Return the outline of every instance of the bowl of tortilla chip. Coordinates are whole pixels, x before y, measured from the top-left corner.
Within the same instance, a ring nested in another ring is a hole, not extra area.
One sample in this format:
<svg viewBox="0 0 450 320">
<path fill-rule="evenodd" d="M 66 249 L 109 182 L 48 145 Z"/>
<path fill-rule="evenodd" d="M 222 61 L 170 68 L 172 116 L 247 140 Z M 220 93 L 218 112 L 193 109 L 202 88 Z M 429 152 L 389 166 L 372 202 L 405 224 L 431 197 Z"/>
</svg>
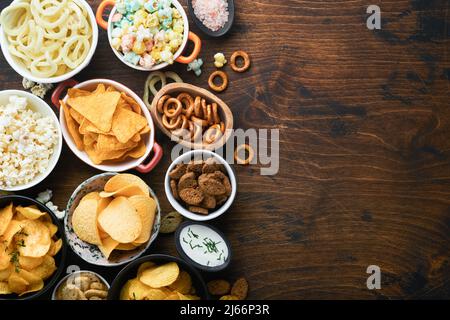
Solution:
<svg viewBox="0 0 450 320">
<path fill-rule="evenodd" d="M 83 161 L 89 165 L 102 171 L 121 172 L 134 169 L 142 173 L 147 173 L 154 169 L 162 157 L 162 148 L 155 140 L 155 133 L 153 120 L 143 101 L 129 88 L 115 81 L 104 79 L 95 79 L 79 83 L 73 80 L 69 80 L 60 84 L 55 90 L 52 96 L 52 101 L 55 106 L 60 109 L 60 120 L 63 136 L 70 149 Z M 67 88 L 67 94 L 61 99 L 62 94 Z M 153 150 L 153 157 L 149 157 Z"/>
</svg>

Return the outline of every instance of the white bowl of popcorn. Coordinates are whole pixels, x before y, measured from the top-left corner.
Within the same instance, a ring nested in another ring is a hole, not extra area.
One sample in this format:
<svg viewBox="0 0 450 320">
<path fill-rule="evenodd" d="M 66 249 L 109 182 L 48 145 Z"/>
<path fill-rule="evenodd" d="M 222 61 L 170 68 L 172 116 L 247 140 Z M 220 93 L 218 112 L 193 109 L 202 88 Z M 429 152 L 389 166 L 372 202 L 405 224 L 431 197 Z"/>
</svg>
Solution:
<svg viewBox="0 0 450 320">
<path fill-rule="evenodd" d="M 18 191 L 30 188 L 38 184 L 50 174 L 58 162 L 62 148 L 62 135 L 58 119 L 49 105 L 39 98 L 25 91 L 13 90 L 0 91 L 0 190 L 7 191 Z"/>
</svg>

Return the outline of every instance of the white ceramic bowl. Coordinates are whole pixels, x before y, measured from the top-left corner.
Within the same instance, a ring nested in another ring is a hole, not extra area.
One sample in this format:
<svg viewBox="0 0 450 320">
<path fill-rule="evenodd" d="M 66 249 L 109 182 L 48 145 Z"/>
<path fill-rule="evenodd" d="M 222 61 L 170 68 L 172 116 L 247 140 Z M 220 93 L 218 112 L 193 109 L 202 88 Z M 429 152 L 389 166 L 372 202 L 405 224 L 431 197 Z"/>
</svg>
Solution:
<svg viewBox="0 0 450 320">
<path fill-rule="evenodd" d="M 197 57 L 200 50 L 201 46 L 201 42 L 198 36 L 189 31 L 189 22 L 185 10 L 181 4 L 177 0 L 173 0 L 172 3 L 175 7 L 180 13 L 183 19 L 184 23 L 184 30 L 183 39 L 182 43 L 180 47 L 174 55 L 175 62 L 181 56 L 183 52 L 186 47 L 188 41 L 191 37 L 197 39 L 193 42 L 200 44 L 199 46 L 197 55 L 193 56 L 188 63 L 192 61 Z M 107 23 L 107 28 L 108 40 L 112 50 L 119 60 L 128 66 L 134 69 L 142 71 L 154 71 L 162 69 L 170 65 L 167 62 L 158 64 L 149 69 L 147 69 L 138 65 L 134 65 L 126 61 L 123 54 L 117 50 L 112 46 L 112 36 L 113 24 L 112 19 L 117 10 L 115 6 L 111 10 Z M 104 5 L 101 4 L 97 12 L 97 21 L 101 27 L 104 23 L 102 19 L 99 23 L 99 17 L 103 16 Z M 105 3 L 110 1 L 106 0 Z M 109 3 L 104 6 L 109 5 Z"/>
<path fill-rule="evenodd" d="M 60 157 L 62 149 L 62 138 L 61 129 L 57 118 L 55 114 L 49 105 L 41 99 L 30 93 L 24 91 L 16 90 L 5 90 L 0 92 L 0 105 L 5 105 L 9 102 L 9 97 L 15 95 L 21 97 L 27 98 L 29 108 L 45 117 L 51 117 L 58 132 L 58 140 L 53 153 L 50 159 L 49 165 L 47 169 L 44 173 L 39 174 L 30 182 L 26 184 L 13 187 L 9 188 L 1 188 L 1 190 L 10 191 L 19 191 L 28 189 L 38 184 L 42 181 L 52 172 L 56 165 Z"/>
<path fill-rule="evenodd" d="M 1 49 L 9 65 L 21 76 L 38 83 L 58 83 L 73 77 L 83 70 L 90 62 L 96 50 L 98 42 L 98 28 L 94 14 L 89 4 L 84 0 L 75 0 L 88 11 L 89 19 L 92 29 L 91 47 L 88 54 L 83 62 L 75 69 L 63 75 L 49 78 L 42 78 L 34 76 L 21 62 L 20 60 L 10 54 L 8 47 L 8 40 L 2 28 L 0 26 L 0 43 Z M 22 2 L 22 0 L 14 0 L 12 3 Z"/>
<path fill-rule="evenodd" d="M 95 79 L 77 84 L 72 88 L 76 88 L 90 91 L 94 91 L 99 84 L 103 84 L 106 86 L 112 86 L 121 92 L 125 93 L 136 101 L 140 105 L 143 114 L 147 119 L 150 129 L 150 133 L 146 134 L 144 137 L 147 149 L 145 154 L 140 159 L 133 159 L 129 158 L 121 162 L 96 165 L 91 161 L 86 152 L 78 150 L 71 136 L 68 131 L 64 115 L 64 110 L 60 107 L 60 121 L 62 133 L 67 144 L 74 154 L 85 163 L 101 171 L 122 172 L 132 169 L 136 169 L 141 172 L 150 172 L 142 168 L 142 164 L 149 155 L 152 150 L 157 147 L 162 153 L 162 149 L 155 142 L 155 129 L 153 121 L 149 111 L 143 101 L 129 88 L 115 81 L 104 79 Z M 155 158 L 161 157 L 163 155 L 155 151 Z M 61 86 L 56 89 L 55 92 L 60 91 L 63 85 L 62 83 Z M 67 94 L 62 100 L 66 102 L 68 98 Z M 58 100 L 57 98 L 53 97 L 52 100 Z"/>
<path fill-rule="evenodd" d="M 212 220 L 220 216 L 228 210 L 234 201 L 237 193 L 237 183 L 236 176 L 231 166 L 227 163 L 225 159 L 213 152 L 206 150 L 193 150 L 182 155 L 175 159 L 169 167 L 165 177 L 165 192 L 168 199 L 173 208 L 182 215 L 187 218 L 196 221 L 205 221 Z M 216 210 L 207 215 L 203 215 L 190 212 L 173 197 L 170 185 L 170 180 L 169 173 L 174 169 L 177 164 L 183 163 L 188 163 L 192 158 L 203 156 L 203 160 L 205 160 L 212 157 L 225 166 L 232 188 L 232 193 L 225 203 Z"/>
<path fill-rule="evenodd" d="M 161 208 L 157 197 L 153 190 L 149 187 L 150 196 L 155 200 L 157 207 L 157 211 L 155 218 L 151 236 L 148 241 L 135 249 L 130 251 L 124 251 L 114 250 L 109 259 L 105 258 L 98 247 L 85 242 L 80 239 L 73 230 L 72 221 L 73 212 L 76 208 L 83 197 L 89 193 L 97 191 L 103 191 L 105 185 L 109 179 L 118 173 L 106 172 L 92 177 L 86 180 L 78 186 L 69 199 L 66 210 L 66 214 L 64 220 L 64 227 L 66 239 L 69 246 L 77 255 L 85 261 L 91 264 L 100 266 L 111 267 L 122 265 L 134 260 L 142 255 L 156 239 L 159 233 L 161 217 Z"/>
</svg>

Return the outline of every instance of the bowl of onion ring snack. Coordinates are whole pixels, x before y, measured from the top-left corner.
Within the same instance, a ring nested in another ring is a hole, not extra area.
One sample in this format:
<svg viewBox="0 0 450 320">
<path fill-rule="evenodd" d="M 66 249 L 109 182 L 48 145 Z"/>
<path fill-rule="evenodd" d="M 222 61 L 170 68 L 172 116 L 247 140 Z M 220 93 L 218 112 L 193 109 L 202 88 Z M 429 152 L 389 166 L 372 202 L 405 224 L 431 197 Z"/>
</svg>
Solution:
<svg viewBox="0 0 450 320">
<path fill-rule="evenodd" d="M 222 147 L 228 140 L 232 134 L 234 117 L 230 109 L 226 103 L 208 90 L 184 83 L 173 83 L 163 87 L 154 98 L 150 109 L 153 118 L 157 125 L 169 138 L 185 147 L 192 149 L 197 149 L 216 150 Z"/>
<path fill-rule="evenodd" d="M 64 81 L 76 75 L 89 64 L 96 50 L 98 39 L 98 29 L 93 11 L 88 3 L 83 0 L 15 0 L 2 11 L 0 17 L 0 37 L 1 49 L 9 65 L 19 74 L 25 78 L 38 83 L 56 83 Z"/>
</svg>

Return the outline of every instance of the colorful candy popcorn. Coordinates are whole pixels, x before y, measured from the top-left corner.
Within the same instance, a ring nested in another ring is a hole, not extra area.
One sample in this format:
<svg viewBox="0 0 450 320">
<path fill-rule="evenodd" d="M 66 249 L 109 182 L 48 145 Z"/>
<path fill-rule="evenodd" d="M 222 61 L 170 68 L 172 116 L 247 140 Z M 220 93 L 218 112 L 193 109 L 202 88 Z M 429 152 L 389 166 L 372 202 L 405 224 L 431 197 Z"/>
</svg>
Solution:
<svg viewBox="0 0 450 320">
<path fill-rule="evenodd" d="M 214 60 L 215 58 L 214 66 L 215 64 L 216 68 L 222 68 L 227 62 L 227 61 L 224 54 L 222 53 L 218 53 L 214 55 Z"/>
<path fill-rule="evenodd" d="M 192 71 L 199 77 L 202 73 L 202 72 L 201 68 L 203 64 L 203 60 L 201 59 L 197 59 L 192 62 L 188 64 L 187 71 Z"/>
<path fill-rule="evenodd" d="M 174 55 L 179 49 L 183 43 L 184 27 L 184 22 L 181 14 L 172 4 L 172 0 L 117 0 L 116 5 L 117 13 L 112 17 L 113 27 L 111 34 L 112 39 L 111 43 L 113 48 L 123 54 L 124 60 L 129 63 L 149 69 L 158 64 L 163 63 L 173 64 L 174 60 Z"/>
</svg>

